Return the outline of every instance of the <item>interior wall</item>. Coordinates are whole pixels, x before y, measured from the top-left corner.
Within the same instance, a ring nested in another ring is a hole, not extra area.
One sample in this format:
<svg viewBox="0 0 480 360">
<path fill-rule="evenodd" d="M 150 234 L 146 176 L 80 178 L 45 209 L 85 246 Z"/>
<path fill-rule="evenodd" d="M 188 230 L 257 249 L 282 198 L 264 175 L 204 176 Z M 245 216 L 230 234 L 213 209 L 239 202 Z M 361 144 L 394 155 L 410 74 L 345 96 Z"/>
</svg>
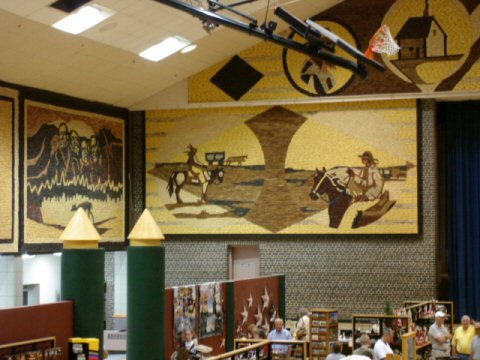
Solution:
<svg viewBox="0 0 480 360">
<path fill-rule="evenodd" d="M 60 275 L 61 257 L 52 255 L 37 255 L 33 258 L 23 260 L 23 285 L 39 284 L 40 294 L 39 304 L 43 304 L 59 301 L 60 297 Z"/>
<path fill-rule="evenodd" d="M 114 307 L 114 314 L 116 315 L 127 314 L 127 257 L 125 251 L 114 252 L 115 260 L 114 259 L 115 274 L 115 284 Z"/>
<path fill-rule="evenodd" d="M 218 280 L 228 279 L 228 245 L 260 245 L 261 275 L 285 273 L 286 281 L 286 313 L 288 318 L 295 318 L 299 306 L 337 308 L 342 319 L 348 320 L 353 313 L 381 313 L 387 300 L 397 307 L 405 300 L 429 299 L 436 296 L 436 260 L 435 256 L 437 231 L 436 221 L 437 193 L 435 131 L 435 102 L 431 100 L 419 101 L 421 107 L 419 135 L 420 157 L 419 162 L 421 211 L 420 218 L 422 232 L 420 236 L 405 235 L 365 236 L 298 236 L 294 235 L 268 236 L 184 236 L 166 237 L 166 287 Z"/>
<path fill-rule="evenodd" d="M 4 256 L 0 255 L 0 309 L 14 307 L 22 305 L 23 272 L 22 259 L 18 257 L 10 256 Z"/>
<path fill-rule="evenodd" d="M 73 336 L 73 302 L 69 301 L 64 301 L 53 304 L 46 304 L 42 305 L 18 307 L 13 309 L 4 309 L 0 311 L 0 324 L 2 324 L 2 329 L 8 329 L 8 331 L 0 331 L 0 344 L 9 344 L 36 339 L 40 339 L 52 336 L 56 338 L 56 346 L 61 347 L 65 352 L 68 347 L 68 339 Z"/>
</svg>

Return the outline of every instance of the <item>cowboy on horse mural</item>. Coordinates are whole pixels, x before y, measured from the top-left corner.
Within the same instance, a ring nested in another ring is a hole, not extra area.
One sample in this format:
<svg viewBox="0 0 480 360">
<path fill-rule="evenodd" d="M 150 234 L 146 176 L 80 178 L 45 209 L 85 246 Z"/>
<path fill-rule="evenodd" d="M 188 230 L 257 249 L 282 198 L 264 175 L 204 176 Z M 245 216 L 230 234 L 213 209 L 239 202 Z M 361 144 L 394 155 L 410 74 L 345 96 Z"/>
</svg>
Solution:
<svg viewBox="0 0 480 360">
<path fill-rule="evenodd" d="M 358 157 L 360 157 L 364 166 L 358 173 L 353 169 L 349 167 L 334 167 L 328 170 L 324 168 L 322 170 L 316 169 L 314 176 L 314 183 L 310 193 L 310 198 L 315 201 L 319 199 L 323 194 L 327 196 L 329 218 L 330 218 L 329 226 L 333 228 L 338 228 L 348 208 L 355 203 L 379 200 L 364 210 L 358 210 L 351 226 L 353 228 L 363 227 L 379 219 L 389 211 L 397 201 L 389 199 L 389 192 L 383 190 L 385 181 L 380 171 L 376 165 L 379 162 L 374 157 L 371 151 L 366 151 Z"/>
<path fill-rule="evenodd" d="M 371 151 L 365 151 L 363 154 L 359 155 L 364 166 L 358 174 L 351 168 L 348 169 L 348 173 L 355 183 L 362 189 L 362 193 L 355 196 L 354 200 L 355 202 L 364 201 L 372 201 L 378 199 L 382 195 L 384 183 L 384 179 L 376 165 L 379 162 L 374 157 Z"/>
<path fill-rule="evenodd" d="M 192 183 L 200 183 L 202 184 L 208 182 L 210 179 L 210 175 L 206 166 L 199 161 L 196 156 L 197 150 L 198 149 L 189 144 L 187 148 L 189 149 L 185 152 L 188 156 L 187 162 L 189 174 Z"/>
<path fill-rule="evenodd" d="M 202 190 L 201 194 L 200 203 L 208 203 L 207 192 L 208 186 L 211 184 L 219 184 L 223 183 L 224 171 L 222 167 L 218 167 L 210 169 L 196 158 L 197 149 L 190 144 L 187 151 L 185 153 L 189 156 L 186 163 L 188 166 L 188 170 L 174 170 L 171 174 L 167 186 L 167 191 L 171 197 L 175 192 L 177 204 L 182 204 L 183 202 L 180 196 L 180 192 L 185 185 L 201 186 Z"/>
</svg>

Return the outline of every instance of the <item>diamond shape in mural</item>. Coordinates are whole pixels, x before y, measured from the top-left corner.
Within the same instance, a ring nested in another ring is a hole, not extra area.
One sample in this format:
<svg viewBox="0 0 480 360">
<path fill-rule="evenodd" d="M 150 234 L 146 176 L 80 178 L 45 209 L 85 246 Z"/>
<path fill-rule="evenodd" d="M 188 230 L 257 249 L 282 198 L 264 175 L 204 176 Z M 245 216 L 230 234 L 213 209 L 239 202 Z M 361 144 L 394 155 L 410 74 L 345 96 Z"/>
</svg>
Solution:
<svg viewBox="0 0 480 360">
<path fill-rule="evenodd" d="M 238 56 L 236 54 L 232 59 L 215 74 L 210 80 L 215 85 L 229 96 L 236 100 L 238 100 L 252 88 L 264 75 Z"/>
</svg>

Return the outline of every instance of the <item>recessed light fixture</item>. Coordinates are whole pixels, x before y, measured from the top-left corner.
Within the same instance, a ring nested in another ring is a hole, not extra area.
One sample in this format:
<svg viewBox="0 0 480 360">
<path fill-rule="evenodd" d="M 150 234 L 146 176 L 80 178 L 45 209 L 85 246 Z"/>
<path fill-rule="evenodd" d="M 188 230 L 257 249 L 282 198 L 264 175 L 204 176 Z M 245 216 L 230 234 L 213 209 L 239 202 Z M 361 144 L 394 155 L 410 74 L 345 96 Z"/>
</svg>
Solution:
<svg viewBox="0 0 480 360">
<path fill-rule="evenodd" d="M 111 16 L 115 13 L 114 11 L 99 5 L 88 5 L 82 7 L 78 10 L 72 14 L 66 17 L 51 26 L 58 29 L 75 35 L 80 33 L 92 27 L 105 20 Z"/>
<path fill-rule="evenodd" d="M 22 254 L 21 258 L 24 260 L 35 258 L 35 255 L 23 254 Z"/>
<path fill-rule="evenodd" d="M 170 37 L 164 40 L 160 43 L 153 46 L 139 53 L 140 56 L 146 59 L 157 62 L 177 52 L 190 45 L 191 43 L 190 41 L 182 37 L 178 36 L 173 36 L 175 37 Z"/>
<path fill-rule="evenodd" d="M 53 255 L 58 257 L 62 256 L 62 252 L 54 252 Z"/>
<path fill-rule="evenodd" d="M 181 53 L 184 54 L 188 53 L 196 49 L 197 45 L 196 44 L 192 44 L 192 45 L 187 46 L 181 50 Z"/>
</svg>

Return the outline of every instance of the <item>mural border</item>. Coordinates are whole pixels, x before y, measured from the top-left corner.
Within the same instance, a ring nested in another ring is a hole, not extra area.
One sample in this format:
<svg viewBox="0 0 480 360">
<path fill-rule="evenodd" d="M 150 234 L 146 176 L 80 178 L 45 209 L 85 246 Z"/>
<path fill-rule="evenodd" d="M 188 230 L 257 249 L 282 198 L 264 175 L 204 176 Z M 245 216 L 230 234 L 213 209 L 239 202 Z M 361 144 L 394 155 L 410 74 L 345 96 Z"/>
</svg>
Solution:
<svg viewBox="0 0 480 360">
<path fill-rule="evenodd" d="M 20 181 L 19 176 L 19 133 L 18 129 L 19 119 L 19 107 L 18 92 L 12 89 L 0 87 L 0 99 L 11 103 L 12 109 L 12 116 L 11 120 L 12 124 L 12 150 L 11 148 L 12 166 L 11 172 L 12 180 L 12 198 L 11 209 L 12 223 L 11 236 L 10 238 L 0 239 L 0 249 L 4 246 L 12 245 L 14 249 L 0 252 L 3 254 L 13 254 L 18 253 L 19 247 L 19 211 L 18 213 L 19 205 L 19 185 Z"/>
<path fill-rule="evenodd" d="M 165 233 L 166 240 L 179 241 L 214 241 L 218 240 L 229 241 L 262 241 L 289 240 L 293 239 L 301 241 L 324 240 L 330 239 L 343 240 L 348 241 L 352 239 L 356 239 L 360 240 L 365 239 L 392 241 L 400 239 L 409 241 L 412 240 L 421 240 L 424 235 L 424 220 L 423 211 L 424 205 L 423 173 L 424 169 L 423 160 L 423 135 L 424 117 L 429 117 L 428 113 L 435 108 L 435 99 L 410 99 L 396 99 L 393 101 L 413 101 L 415 108 L 416 130 L 416 156 L 417 178 L 416 183 L 417 189 L 417 217 L 416 232 L 406 233 L 388 233 L 384 232 L 372 233 L 268 233 L 261 234 L 257 233 L 202 233 L 198 234 L 192 233 Z M 145 166 L 147 162 L 147 140 L 144 144 L 145 162 Z M 280 106 L 299 105 L 312 106 L 312 104 L 293 104 L 283 104 Z M 192 111 L 199 110 L 207 110 L 209 106 L 196 109 L 187 109 Z M 389 103 L 385 100 L 372 99 L 371 102 L 382 102 Z M 246 107 L 269 107 L 265 105 L 255 105 L 253 104 Z M 145 204 L 147 204 L 147 192 L 145 189 Z M 146 113 L 145 118 L 145 123 L 148 123 L 148 116 Z M 346 102 L 353 105 L 356 101 Z M 145 183 L 148 174 L 145 171 Z M 218 108 L 214 105 L 211 109 Z M 168 111 L 176 109 L 165 109 Z"/>
<path fill-rule="evenodd" d="M 121 242 L 103 242 L 98 245 L 109 251 L 120 250 L 124 250 L 128 244 L 127 236 L 129 229 L 130 183 L 129 175 L 130 171 L 129 154 L 130 148 L 129 113 L 128 109 L 86 100 L 34 88 L 12 84 L 8 85 L 18 89 L 20 93 L 19 100 L 19 138 L 24 138 L 25 131 L 24 127 L 25 117 L 24 111 L 25 105 L 25 101 L 32 101 L 47 104 L 45 105 L 61 107 L 75 111 L 87 112 L 98 115 L 103 115 L 117 118 L 124 122 L 124 183 L 125 191 L 124 227 L 125 239 Z M 57 243 L 25 244 L 24 239 L 24 221 L 23 217 L 24 211 L 24 171 L 21 170 L 19 178 L 20 189 L 19 194 L 19 214 L 23 215 L 19 217 L 19 248 L 22 253 L 49 253 L 59 251 L 63 248 L 63 244 Z M 24 145 L 22 142 L 19 146 L 19 163 L 20 169 L 24 168 Z"/>
</svg>

